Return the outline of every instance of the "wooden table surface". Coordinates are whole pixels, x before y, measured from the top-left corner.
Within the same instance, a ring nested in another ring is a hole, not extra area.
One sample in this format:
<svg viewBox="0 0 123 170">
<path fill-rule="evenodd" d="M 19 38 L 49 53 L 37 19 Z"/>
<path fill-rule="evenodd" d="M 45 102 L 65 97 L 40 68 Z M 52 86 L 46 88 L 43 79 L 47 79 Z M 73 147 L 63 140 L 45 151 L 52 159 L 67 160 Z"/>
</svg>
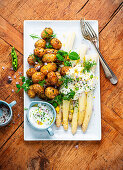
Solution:
<svg viewBox="0 0 123 170">
<path fill-rule="evenodd" d="M 121 48 L 123 35 L 122 6 L 123 4 L 121 0 L 47 0 L 0 0 L 0 100 L 4 100 L 9 103 L 15 99 L 17 103 L 13 108 L 13 119 L 10 124 L 5 127 L 0 128 L 0 169 L 5 170 L 23 170 L 27 169 L 31 170 L 48 169 L 67 170 L 71 169 L 73 170 L 96 169 L 100 170 L 105 169 L 118 170 L 123 169 L 123 104 L 123 95 L 122 91 L 123 85 L 123 68 L 122 70 L 123 58 Z M 19 72 L 23 72 L 23 20 L 30 20 L 78 20 L 82 17 L 91 20 L 99 20 L 99 30 L 100 50 L 107 62 L 118 78 L 118 84 L 114 86 L 107 80 L 101 66 L 101 96 L 102 124 L 102 140 L 100 141 L 81 142 L 75 141 L 51 141 L 29 142 L 24 142 L 24 125 L 23 120 L 24 116 L 23 107 L 23 91 L 17 94 L 12 90 L 16 90 L 16 81 L 22 81 L 18 78 L 20 77 Z M 11 71 L 11 49 L 13 45 L 17 51 L 18 59 L 18 72 Z M 8 76 L 11 76 L 13 80 L 11 84 L 8 84 Z M 16 74 L 16 80 L 14 77 Z"/>
</svg>

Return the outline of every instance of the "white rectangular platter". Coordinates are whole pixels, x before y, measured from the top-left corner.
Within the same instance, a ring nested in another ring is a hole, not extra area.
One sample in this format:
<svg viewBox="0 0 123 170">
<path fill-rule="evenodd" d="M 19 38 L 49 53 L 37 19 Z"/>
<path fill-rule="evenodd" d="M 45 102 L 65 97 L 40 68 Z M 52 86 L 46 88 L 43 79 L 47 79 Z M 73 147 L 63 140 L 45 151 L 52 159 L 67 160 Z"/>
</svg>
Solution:
<svg viewBox="0 0 123 170">
<path fill-rule="evenodd" d="M 53 126 L 54 136 L 50 136 L 47 132 L 48 131 L 37 131 L 33 129 L 30 126 L 27 120 L 26 115 L 28 111 L 29 110 L 24 110 L 24 140 L 27 141 L 48 140 L 78 140 L 82 141 L 93 140 L 101 140 L 101 115 L 100 94 L 100 69 L 99 60 L 97 65 L 96 72 L 96 76 L 98 76 L 98 81 L 97 86 L 94 92 L 93 108 L 93 112 L 90 121 L 87 131 L 84 134 L 79 126 L 75 135 L 72 135 L 71 131 L 71 127 L 69 125 L 68 131 L 64 131 L 63 126 L 59 127 L 58 129 L 55 125 Z M 58 39 L 62 42 L 64 42 L 64 36 L 62 35 L 66 34 L 66 35 L 70 32 L 75 32 L 76 35 L 74 44 L 73 49 L 73 50 L 78 48 L 83 42 L 88 45 L 89 48 L 91 52 L 94 52 L 95 50 L 91 43 L 88 41 L 84 40 L 81 33 L 80 25 L 80 21 L 78 20 L 28 20 L 24 21 L 24 76 L 26 76 L 26 71 L 29 67 L 29 65 L 27 61 L 28 56 L 33 53 L 34 47 L 34 43 L 36 42 L 36 38 L 34 41 L 29 35 L 31 34 L 35 34 L 40 36 L 42 30 L 46 27 L 50 27 L 53 29 L 55 34 L 56 34 Z M 24 92 L 24 107 L 28 108 L 31 101 L 39 101 L 42 100 L 38 98 L 32 99 L 29 98 L 26 92 Z M 97 34 L 98 36 L 98 21 L 94 20 L 90 21 L 92 20 L 89 21 L 92 26 Z"/>
</svg>

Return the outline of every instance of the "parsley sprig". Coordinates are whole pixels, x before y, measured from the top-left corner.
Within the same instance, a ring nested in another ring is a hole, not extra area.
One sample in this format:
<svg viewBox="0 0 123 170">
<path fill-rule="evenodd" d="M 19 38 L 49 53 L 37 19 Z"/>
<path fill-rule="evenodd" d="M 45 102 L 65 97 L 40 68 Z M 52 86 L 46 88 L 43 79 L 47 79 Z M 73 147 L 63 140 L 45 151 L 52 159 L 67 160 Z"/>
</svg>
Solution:
<svg viewBox="0 0 123 170">
<path fill-rule="evenodd" d="M 29 86 L 32 84 L 32 80 L 24 77 L 25 76 L 21 76 L 21 78 L 23 83 L 22 87 L 20 84 L 16 84 L 16 86 L 18 89 L 16 92 L 18 93 L 21 89 L 25 89 L 23 90 L 27 92 L 29 90 Z"/>
<path fill-rule="evenodd" d="M 63 100 L 68 100 L 69 102 L 69 100 L 74 98 L 75 92 L 75 90 L 74 92 L 71 88 L 70 91 L 70 92 L 66 94 L 61 93 L 52 100 L 48 102 L 51 104 L 56 108 L 58 105 L 62 104 Z"/>
<path fill-rule="evenodd" d="M 83 71 L 85 74 L 85 71 L 90 72 L 90 70 L 95 64 L 96 66 L 96 62 L 94 60 L 92 63 L 90 59 L 89 61 L 85 61 L 83 64 L 84 68 Z"/>
<path fill-rule="evenodd" d="M 51 44 L 49 43 L 51 42 L 47 42 L 45 46 L 47 48 L 53 48 Z"/>
<path fill-rule="evenodd" d="M 38 35 L 32 34 L 29 36 L 34 39 L 40 39 L 40 37 Z"/>
<path fill-rule="evenodd" d="M 43 81 L 39 81 L 38 84 L 39 84 L 43 87 L 46 82 L 45 80 L 41 80 Z"/>
<path fill-rule="evenodd" d="M 70 90 L 71 91 L 63 96 L 63 100 L 68 100 L 69 102 L 69 100 L 74 98 L 75 92 L 75 90 L 74 92 L 71 88 Z"/>
</svg>

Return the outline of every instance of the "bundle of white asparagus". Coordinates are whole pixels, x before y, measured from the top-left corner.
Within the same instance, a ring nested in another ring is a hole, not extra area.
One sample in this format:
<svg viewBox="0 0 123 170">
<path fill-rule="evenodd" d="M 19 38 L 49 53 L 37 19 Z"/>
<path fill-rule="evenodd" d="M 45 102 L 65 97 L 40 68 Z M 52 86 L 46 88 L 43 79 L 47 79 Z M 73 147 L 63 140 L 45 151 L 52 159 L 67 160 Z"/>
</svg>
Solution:
<svg viewBox="0 0 123 170">
<path fill-rule="evenodd" d="M 72 134 L 75 134 L 77 130 L 77 127 L 80 126 L 82 127 L 82 131 L 84 132 L 86 131 L 92 114 L 93 102 L 93 90 L 92 90 L 88 92 L 83 91 L 77 100 L 72 101 L 74 100 L 66 101 L 68 100 L 63 100 L 63 104 L 59 106 L 59 110 L 57 113 L 56 122 L 56 126 L 59 128 L 62 122 L 62 117 L 63 119 L 63 126 L 64 130 L 67 130 L 68 128 L 68 120 L 70 121 L 72 126 L 71 128 Z M 88 51 L 88 46 L 84 44 L 83 43 L 80 47 L 79 51 L 80 61 L 87 61 L 91 60 L 97 63 L 98 56 L 99 55 L 95 53 L 94 55 L 86 55 L 87 49 Z M 69 52 L 72 48 L 74 43 L 75 35 L 75 33 L 70 33 L 68 36 L 65 46 L 65 51 Z M 94 72 L 96 67 L 97 66 L 94 66 L 90 69 Z M 74 67 L 76 64 L 77 63 L 74 63 Z M 73 107 L 73 103 L 74 101 L 74 105 Z"/>
</svg>

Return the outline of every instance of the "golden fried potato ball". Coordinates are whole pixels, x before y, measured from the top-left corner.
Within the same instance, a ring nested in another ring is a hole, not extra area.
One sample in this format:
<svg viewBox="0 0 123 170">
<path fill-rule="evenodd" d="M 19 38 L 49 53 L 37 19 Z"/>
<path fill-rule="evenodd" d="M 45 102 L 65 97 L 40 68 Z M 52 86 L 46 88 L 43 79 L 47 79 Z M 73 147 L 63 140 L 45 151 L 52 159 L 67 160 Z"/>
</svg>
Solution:
<svg viewBox="0 0 123 170">
<path fill-rule="evenodd" d="M 39 84 L 33 84 L 33 89 L 35 93 L 39 95 L 40 94 L 44 93 L 44 87 L 43 87 Z"/>
<path fill-rule="evenodd" d="M 40 58 L 42 58 L 42 57 L 46 52 L 47 51 L 43 48 L 35 48 L 34 50 L 34 54 Z"/>
<path fill-rule="evenodd" d="M 27 60 L 30 65 L 34 65 L 36 60 L 35 56 L 32 54 L 30 55 L 29 56 Z"/>
<path fill-rule="evenodd" d="M 58 71 L 54 73 L 56 74 L 58 80 L 56 86 L 58 86 L 58 87 L 62 84 L 61 77 L 60 73 Z"/>
<path fill-rule="evenodd" d="M 46 75 L 50 72 L 52 71 L 56 71 L 57 67 L 58 66 L 54 63 L 48 63 L 48 64 L 43 66 L 40 70 L 44 75 Z"/>
<path fill-rule="evenodd" d="M 54 49 L 59 50 L 62 46 L 62 45 L 61 41 L 56 38 L 53 38 L 50 43 Z"/>
<path fill-rule="evenodd" d="M 52 71 L 48 73 L 47 76 L 48 82 L 52 85 L 56 85 L 58 81 L 57 74 L 56 76 L 55 72 Z"/>
<path fill-rule="evenodd" d="M 45 62 L 48 63 L 55 62 L 55 61 L 57 58 L 55 54 L 53 54 L 47 53 L 49 54 L 45 54 L 42 58 L 42 60 L 45 64 Z"/>
<path fill-rule="evenodd" d="M 51 38 L 52 33 L 53 35 L 53 30 L 50 28 L 46 28 L 42 31 L 41 36 L 44 40 L 45 39 Z"/>
<path fill-rule="evenodd" d="M 45 84 L 47 87 L 52 85 L 50 83 L 48 80 L 49 79 L 45 79 L 46 84 L 45 82 Z"/>
<path fill-rule="evenodd" d="M 35 46 L 35 48 L 45 48 L 46 42 L 44 39 L 38 39 L 40 40 L 36 41 Z"/>
<path fill-rule="evenodd" d="M 33 85 L 31 85 L 30 84 L 29 89 L 27 93 L 30 98 L 34 98 L 36 95 L 35 91 L 33 89 Z"/>
<path fill-rule="evenodd" d="M 65 74 L 69 71 L 70 67 L 69 66 L 65 66 L 60 69 L 60 73 L 62 76 L 67 75 Z"/>
<path fill-rule="evenodd" d="M 41 67 L 43 67 L 43 63 L 41 61 L 40 63 L 36 63 L 34 67 L 36 71 L 40 71 Z"/>
<path fill-rule="evenodd" d="M 46 54 L 49 53 L 53 54 L 57 54 L 57 51 L 59 50 L 51 49 L 46 49 Z"/>
<path fill-rule="evenodd" d="M 46 97 L 48 97 L 50 99 L 54 99 L 59 93 L 58 89 L 57 89 L 53 87 L 48 87 L 45 89 L 45 93 Z"/>
<path fill-rule="evenodd" d="M 36 94 L 34 91 L 35 90 L 31 90 L 29 89 L 27 93 L 30 98 L 35 98 Z"/>
<path fill-rule="evenodd" d="M 26 71 L 27 77 L 31 78 L 34 73 L 36 72 L 35 68 L 30 68 Z"/>
<path fill-rule="evenodd" d="M 32 75 L 32 79 L 33 83 L 38 83 L 40 81 L 44 80 L 45 76 L 42 72 L 36 72 Z"/>
</svg>

